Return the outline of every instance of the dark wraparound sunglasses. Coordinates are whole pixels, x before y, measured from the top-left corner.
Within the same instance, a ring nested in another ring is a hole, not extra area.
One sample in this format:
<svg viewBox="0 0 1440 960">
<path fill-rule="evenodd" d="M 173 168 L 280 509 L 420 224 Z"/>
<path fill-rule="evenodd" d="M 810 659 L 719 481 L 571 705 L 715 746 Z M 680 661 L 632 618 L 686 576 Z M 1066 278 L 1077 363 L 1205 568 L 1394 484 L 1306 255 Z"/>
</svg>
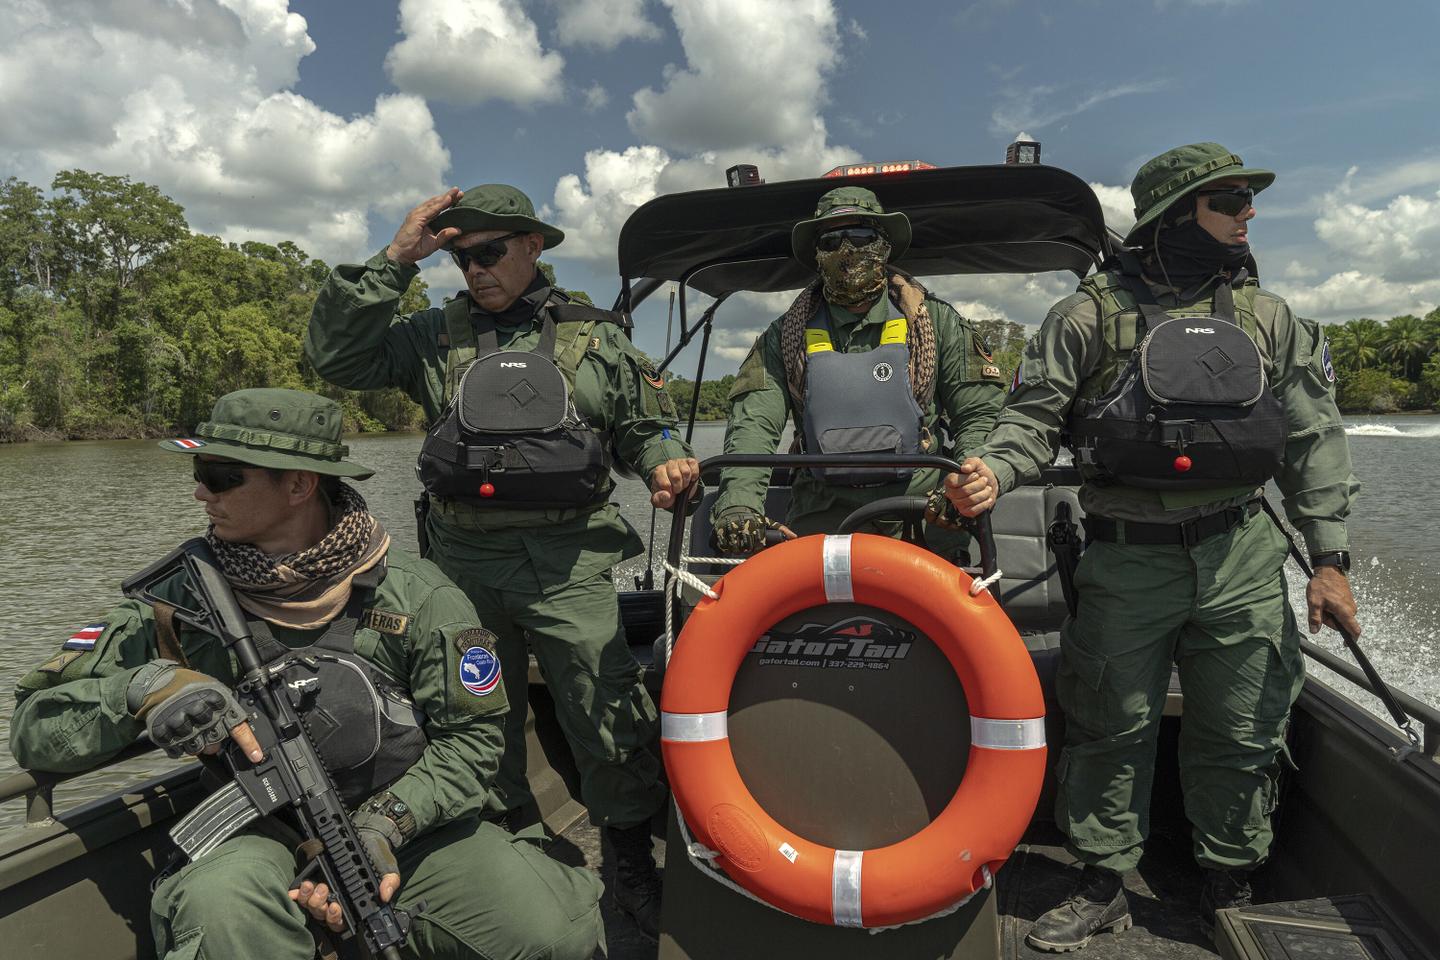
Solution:
<svg viewBox="0 0 1440 960">
<path fill-rule="evenodd" d="M 508 240 L 523 235 L 519 232 L 514 232 L 491 240 L 461 248 L 450 248 L 449 251 L 454 262 L 464 273 L 472 263 L 482 267 L 492 266 L 504 257 L 508 251 Z"/>
<path fill-rule="evenodd" d="M 1208 190 L 1197 191 L 1198 196 L 1206 197 L 1208 205 L 1212 211 L 1229 216 L 1235 216 L 1252 205 L 1255 194 L 1254 188 L 1228 188 L 1230 189 Z"/>
<path fill-rule="evenodd" d="M 242 485 L 247 479 L 242 465 L 234 462 L 201 460 L 197 455 L 193 462 L 193 476 L 195 481 L 203 485 L 213 493 L 222 493 Z"/>
<path fill-rule="evenodd" d="M 848 240 L 854 247 L 866 246 L 883 238 L 883 233 L 872 227 L 856 227 L 840 228 L 823 233 L 816 240 L 816 249 L 825 252 L 833 252 L 840 249 L 844 241 Z"/>
</svg>

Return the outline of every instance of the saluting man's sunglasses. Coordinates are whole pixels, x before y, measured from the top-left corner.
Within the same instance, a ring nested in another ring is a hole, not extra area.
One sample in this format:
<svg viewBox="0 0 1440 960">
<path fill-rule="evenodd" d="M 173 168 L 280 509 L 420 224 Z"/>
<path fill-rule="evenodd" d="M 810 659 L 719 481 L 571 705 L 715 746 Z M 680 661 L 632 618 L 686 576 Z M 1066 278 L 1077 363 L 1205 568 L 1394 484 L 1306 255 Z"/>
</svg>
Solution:
<svg viewBox="0 0 1440 960">
<path fill-rule="evenodd" d="M 833 252 L 840 249 L 844 241 L 849 240 L 852 246 L 859 247 L 865 246 L 875 242 L 883 237 L 880 231 L 872 227 L 860 226 L 839 228 L 820 234 L 816 240 L 816 249 L 823 252 Z"/>
<path fill-rule="evenodd" d="M 449 248 L 452 259 L 463 272 L 467 271 L 472 262 L 480 267 L 489 267 L 500 261 L 508 251 L 507 240 L 523 235 L 518 231 L 483 242 L 461 248 Z"/>
<path fill-rule="evenodd" d="M 1229 188 L 1223 189 L 1197 191 L 1197 195 L 1206 198 L 1209 207 L 1212 211 L 1229 216 L 1235 216 L 1252 205 L 1255 194 L 1254 188 Z"/>
</svg>

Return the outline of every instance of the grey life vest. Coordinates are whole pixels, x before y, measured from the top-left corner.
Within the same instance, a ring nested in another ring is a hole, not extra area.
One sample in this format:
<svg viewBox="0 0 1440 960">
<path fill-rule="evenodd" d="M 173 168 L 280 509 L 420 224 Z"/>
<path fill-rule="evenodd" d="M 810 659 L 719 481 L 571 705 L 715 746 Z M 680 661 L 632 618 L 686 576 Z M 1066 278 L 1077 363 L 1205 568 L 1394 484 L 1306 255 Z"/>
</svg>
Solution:
<svg viewBox="0 0 1440 960">
<path fill-rule="evenodd" d="M 329 623 L 322 635 L 303 647 L 288 647 L 277 640 L 265 620 L 250 621 L 262 663 L 279 666 L 292 701 L 348 808 L 353 809 L 394 782 L 419 760 L 428 742 L 422 715 L 404 687 L 354 650 L 355 633 L 365 604 L 370 602 L 384 574 L 384 563 L 353 578 L 351 597 L 342 615 Z"/>
<path fill-rule="evenodd" d="M 1111 386 L 1099 396 L 1076 401 L 1066 427 L 1076 463 L 1097 470 L 1097 481 L 1159 490 L 1195 490 L 1233 485 L 1261 486 L 1277 472 L 1283 460 L 1287 428 L 1283 409 L 1270 388 L 1264 362 L 1252 335 L 1237 323 L 1232 285 L 1222 281 L 1215 290 L 1213 316 L 1172 318 L 1160 307 L 1145 281 L 1128 270 L 1122 278 L 1139 305 L 1143 337 Z"/>
<path fill-rule="evenodd" d="M 609 476 L 611 460 L 607 446 L 577 410 L 566 377 L 554 360 L 558 330 L 550 308 L 544 310 L 540 343 L 534 351 L 500 349 L 493 323 L 475 330 L 478 358 L 463 371 L 445 411 L 424 440 L 415 470 L 428 494 L 481 507 L 540 509 L 574 507 L 591 503 Z"/>
<path fill-rule="evenodd" d="M 908 323 L 903 317 L 886 322 L 879 347 L 854 354 L 834 350 L 828 305 L 822 304 L 806 327 L 805 394 L 802 428 L 804 452 L 830 454 L 861 453 L 917 454 L 920 450 L 923 413 L 914 396 L 909 373 Z M 840 486 L 872 486 L 910 479 L 914 468 L 811 468 L 815 476 L 824 483 Z"/>
</svg>

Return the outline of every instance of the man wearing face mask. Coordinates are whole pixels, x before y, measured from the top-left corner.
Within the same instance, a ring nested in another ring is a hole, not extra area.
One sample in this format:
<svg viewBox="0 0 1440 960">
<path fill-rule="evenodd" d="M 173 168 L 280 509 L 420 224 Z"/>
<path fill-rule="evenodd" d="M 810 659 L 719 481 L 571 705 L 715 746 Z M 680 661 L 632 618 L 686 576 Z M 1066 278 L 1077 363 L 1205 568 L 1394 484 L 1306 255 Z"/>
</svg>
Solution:
<svg viewBox="0 0 1440 960">
<path fill-rule="evenodd" d="M 1030 481 L 1052 460 L 1064 431 L 1084 481 L 1080 492 L 1089 544 L 1075 574 L 1079 610 L 1063 628 L 1057 694 L 1068 724 L 1059 764 L 1056 817 L 1083 869 L 1071 897 L 1041 917 L 1027 938 L 1035 949 L 1058 952 L 1080 949 L 1099 931 L 1122 931 L 1132 924 L 1120 873 L 1136 868 L 1146 835 L 1158 728 L 1173 665 L 1178 665 L 1185 698 L 1179 748 L 1185 810 L 1204 879 L 1201 919 L 1213 925 L 1216 910 L 1250 903 L 1249 873 L 1268 858 L 1289 711 L 1303 683 L 1303 662 L 1283 571 L 1287 542 L 1260 507 L 1265 482 L 1276 481 L 1290 522 L 1303 536 L 1316 571 L 1305 595 L 1312 634 L 1324 623 L 1361 634 L 1350 586 L 1345 520 L 1358 487 L 1333 393 L 1334 372 L 1324 336 L 1250 276 L 1248 234 L 1255 194 L 1275 180 L 1214 142 L 1178 147 L 1144 164 L 1132 184 L 1137 219 L 1117 268 L 1095 274 L 1052 310 L 1028 346 L 994 433 L 946 484 L 953 505 L 969 516 L 990 508 L 999 495 Z"/>
<path fill-rule="evenodd" d="M 910 220 L 901 211 L 887 214 L 871 190 L 847 185 L 822 195 L 813 218 L 796 224 L 791 235 L 794 257 L 818 270 L 815 282 L 760 336 L 741 367 L 730 395 L 732 405 L 725 442 L 725 453 L 775 453 L 787 419 L 793 419 L 798 448 L 807 453 L 944 453 L 942 433 L 948 432 L 953 456 L 979 445 L 992 426 L 1003 395 L 1000 371 L 969 322 L 893 264 L 910 245 Z M 715 546 L 723 552 L 746 555 L 763 548 L 766 529 L 778 529 L 788 536 L 835 531 L 847 514 L 873 500 L 900 495 L 930 496 L 931 547 L 951 559 L 962 559 L 965 540 L 939 528 L 954 526 L 955 514 L 941 493 L 936 470 L 821 468 L 796 474 L 785 524 L 764 515 L 769 469 L 731 468 L 722 472 L 719 496 L 712 510 Z M 879 523 L 864 529 L 888 535 L 898 533 L 898 523 Z"/>
<path fill-rule="evenodd" d="M 625 317 L 570 301 L 536 267 L 541 251 L 561 243 L 564 232 L 537 219 L 530 199 L 512 185 L 491 184 L 432 197 L 412 210 L 387 248 L 363 264 L 335 268 L 317 298 L 306 340 L 306 353 L 322 377 L 350 389 L 400 388 L 423 407 L 432 426 L 417 468 L 428 494 L 427 555 L 470 596 L 485 626 L 497 635 L 504 680 L 513 692 L 528 689 L 527 641 L 554 696 L 557 714 L 579 768 L 583 801 L 615 852 L 615 899 L 652 938 L 657 932 L 661 889 L 651 850 L 650 820 L 665 798 L 657 760 L 647 747 L 657 732 L 657 715 L 624 634 L 610 568 L 643 551 L 639 536 L 610 501 L 612 457 L 648 479 L 655 507 L 670 509 L 680 494 L 698 481 L 698 465 L 677 432 L 674 408 L 658 374 L 625 335 Z M 513 696 L 494 795 L 512 827 L 527 826 L 536 816 L 526 776 L 525 697 Z M 444 305 L 396 318 L 396 307 L 423 259 L 444 248 L 463 271 L 467 288 Z M 537 415 L 548 411 L 557 417 L 542 424 Z"/>
</svg>

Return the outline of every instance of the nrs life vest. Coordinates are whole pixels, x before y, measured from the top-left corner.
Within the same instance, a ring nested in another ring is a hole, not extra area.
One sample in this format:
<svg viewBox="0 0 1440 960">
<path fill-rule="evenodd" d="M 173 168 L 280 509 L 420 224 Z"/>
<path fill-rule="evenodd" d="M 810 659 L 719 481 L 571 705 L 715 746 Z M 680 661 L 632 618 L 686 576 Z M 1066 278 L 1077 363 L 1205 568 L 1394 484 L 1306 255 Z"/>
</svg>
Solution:
<svg viewBox="0 0 1440 960">
<path fill-rule="evenodd" d="M 1097 482 L 1171 491 L 1197 490 L 1235 485 L 1261 486 L 1276 474 L 1283 460 L 1287 430 L 1283 408 L 1271 390 L 1264 360 L 1256 343 L 1254 316 L 1237 320 L 1235 292 L 1229 282 L 1218 283 L 1209 316 L 1172 316 L 1160 307 L 1148 285 L 1137 275 L 1127 272 L 1117 275 L 1138 309 L 1137 342 L 1108 388 L 1099 394 L 1077 398 L 1067 423 L 1068 440 L 1078 466 Z M 1109 320 L 1102 311 L 1102 326 Z"/>
<path fill-rule="evenodd" d="M 923 412 L 914 395 L 909 372 L 908 322 L 902 317 L 886 321 L 877 348 L 853 354 L 834 350 L 828 305 L 822 303 L 806 326 L 804 397 L 801 431 L 805 453 L 818 454 L 888 453 L 913 455 L 921 451 Z M 910 479 L 914 468 L 877 468 L 813 467 L 812 472 L 823 483 L 840 486 L 866 487 Z"/>
<path fill-rule="evenodd" d="M 370 602 L 386 571 L 383 563 L 353 578 L 351 596 L 341 616 L 330 622 L 321 635 L 303 647 L 289 647 L 277 640 L 265 620 L 250 622 L 261 661 L 282 673 L 290 697 L 347 808 L 355 808 L 396 781 L 419 760 L 428 743 L 422 712 L 417 708 L 407 689 L 369 660 L 355 652 L 354 639 L 365 605 Z"/>
<path fill-rule="evenodd" d="M 462 312 L 478 357 L 458 372 L 443 415 L 427 434 L 415 470 L 429 495 L 485 508 L 549 509 L 583 506 L 595 500 L 608 480 L 612 461 L 607 446 L 576 408 L 570 380 L 556 361 L 558 336 L 555 314 L 569 308 L 547 304 L 542 310 L 541 339 L 535 350 L 502 350 L 493 323 L 473 328 L 466 301 L 458 299 L 445 307 L 453 350 L 462 349 L 455 314 Z"/>
</svg>

